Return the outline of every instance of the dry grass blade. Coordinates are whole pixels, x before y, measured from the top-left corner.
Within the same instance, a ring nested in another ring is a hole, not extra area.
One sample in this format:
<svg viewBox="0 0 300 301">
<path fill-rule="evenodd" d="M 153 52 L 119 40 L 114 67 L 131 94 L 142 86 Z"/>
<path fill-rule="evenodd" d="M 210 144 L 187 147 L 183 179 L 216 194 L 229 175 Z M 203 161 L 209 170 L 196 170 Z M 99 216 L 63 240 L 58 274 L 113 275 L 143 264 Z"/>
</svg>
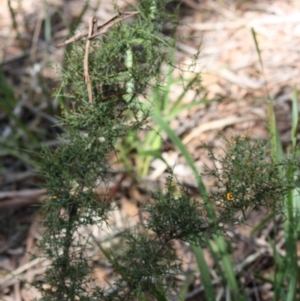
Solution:
<svg viewBox="0 0 300 301">
<path fill-rule="evenodd" d="M 9 198 L 26 197 L 24 198 L 34 197 L 38 197 L 47 193 L 45 189 L 23 189 L 25 190 L 15 191 L 6 191 L 0 192 L 0 199 Z"/>
<path fill-rule="evenodd" d="M 33 260 L 20 267 L 10 274 L 6 276 L 1 279 L 0 288 L 2 290 L 5 288 L 10 286 L 18 282 L 19 281 L 18 277 L 20 277 L 20 275 L 29 269 L 47 260 L 45 259 L 47 258 L 37 258 Z"/>
</svg>

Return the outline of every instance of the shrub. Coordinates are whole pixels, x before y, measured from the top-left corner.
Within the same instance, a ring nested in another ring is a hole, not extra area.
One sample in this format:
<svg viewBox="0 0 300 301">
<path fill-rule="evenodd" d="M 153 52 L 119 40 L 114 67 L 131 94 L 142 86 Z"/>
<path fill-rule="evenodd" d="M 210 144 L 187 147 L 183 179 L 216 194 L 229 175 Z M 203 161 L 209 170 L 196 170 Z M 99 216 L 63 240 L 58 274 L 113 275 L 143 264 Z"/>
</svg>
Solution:
<svg viewBox="0 0 300 301">
<path fill-rule="evenodd" d="M 103 253 L 112 266 L 116 275 L 114 283 L 106 290 L 95 285 L 91 276 L 91 263 L 86 251 L 91 239 L 81 234 L 80 227 L 108 222 L 110 203 L 107 195 L 96 195 L 95 188 L 100 185 L 108 183 L 112 176 L 112 169 L 109 164 L 108 155 L 115 151 L 117 141 L 131 131 L 146 127 L 151 108 L 146 110 L 143 101 L 153 88 L 158 88 L 162 83 L 160 71 L 162 64 L 170 63 L 168 59 L 174 48 L 174 39 L 162 36 L 163 24 L 175 22 L 173 16 L 168 15 L 164 8 L 166 3 L 161 0 L 153 1 L 141 0 L 138 13 L 130 23 L 115 22 L 114 26 L 100 38 L 100 43 L 88 46 L 86 42 L 78 41 L 68 55 L 67 68 L 62 71 L 62 85 L 60 89 L 72 105 L 63 107 L 64 114 L 60 121 L 66 128 L 66 132 L 60 136 L 60 145 L 54 149 L 46 148 L 37 156 L 48 193 L 48 198 L 42 208 L 43 224 L 47 229 L 40 244 L 51 263 L 46 273 L 44 281 L 50 285 L 50 289 L 45 289 L 42 283 L 34 283 L 43 293 L 43 300 L 131 300 L 150 294 L 163 301 L 164 293 L 175 288 L 175 276 L 180 269 L 180 261 L 176 255 L 174 241 L 179 240 L 198 245 L 202 242 L 203 234 L 222 232 L 222 223 L 234 220 L 236 212 L 241 211 L 244 217 L 247 209 L 254 206 L 266 206 L 273 209 L 278 208 L 288 191 L 295 186 L 292 181 L 286 181 L 282 169 L 296 163 L 291 161 L 278 163 L 266 159 L 266 149 L 259 144 L 252 144 L 249 140 L 237 137 L 228 145 L 229 150 L 222 159 L 216 158 L 212 152 L 211 157 L 222 164 L 222 170 L 209 170 L 208 174 L 217 180 L 217 190 L 210 195 L 209 199 L 204 198 L 200 201 L 191 198 L 186 189 L 170 177 L 164 190 L 153 192 L 153 203 L 143 207 L 145 218 L 139 227 L 119 233 L 121 248 L 115 253 L 102 249 Z M 207 208 L 209 201 L 218 212 L 214 219 L 206 214 Z M 82 62 L 88 57 L 88 65 Z"/>
</svg>

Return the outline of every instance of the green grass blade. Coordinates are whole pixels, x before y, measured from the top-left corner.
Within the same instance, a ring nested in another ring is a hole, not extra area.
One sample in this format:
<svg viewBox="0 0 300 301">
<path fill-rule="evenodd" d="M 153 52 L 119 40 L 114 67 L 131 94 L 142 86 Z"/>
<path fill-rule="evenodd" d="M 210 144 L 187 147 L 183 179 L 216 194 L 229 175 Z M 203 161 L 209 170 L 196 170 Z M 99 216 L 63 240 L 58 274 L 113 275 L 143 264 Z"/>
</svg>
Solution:
<svg viewBox="0 0 300 301">
<path fill-rule="evenodd" d="M 253 235 L 257 232 L 261 230 L 273 219 L 274 219 L 275 215 L 275 213 L 273 212 L 269 214 L 258 223 L 260 224 L 258 224 L 252 228 L 251 232 L 249 233 L 252 235 Z"/>
<path fill-rule="evenodd" d="M 182 287 L 178 295 L 178 300 L 181 301 L 185 301 L 185 298 L 188 292 L 189 287 L 190 285 L 193 281 L 194 275 L 188 275 L 185 281 L 184 282 Z"/>
<path fill-rule="evenodd" d="M 162 100 L 163 101 L 161 101 L 159 97 L 156 99 L 155 103 L 156 103 L 155 107 L 157 108 L 160 106 L 159 103 L 162 102 L 161 111 L 165 111 L 169 106 L 170 108 L 170 100 L 171 86 L 173 85 L 174 81 L 173 73 L 174 71 L 174 67 L 171 65 L 169 65 L 168 72 L 167 81 L 165 85 L 162 88 L 164 92 L 163 94 L 164 96 Z M 171 55 L 171 61 L 174 61 L 174 50 Z"/>
<path fill-rule="evenodd" d="M 152 117 L 155 123 L 161 127 L 161 129 L 165 131 L 173 142 L 175 146 L 179 149 L 186 160 L 188 164 L 191 168 L 193 172 L 196 179 L 198 185 L 199 191 L 204 200 L 208 200 L 207 192 L 201 177 L 195 165 L 193 160 L 185 147 L 180 139 L 163 119 L 157 111 L 154 111 Z M 199 269 L 201 273 L 201 277 L 205 288 L 205 292 L 207 300 L 211 301 L 215 300 L 215 297 L 213 287 L 210 276 L 208 267 L 205 260 L 203 252 L 201 246 L 193 246 L 193 250 L 195 254 L 198 264 Z M 207 207 L 208 215 L 213 218 L 214 214 L 213 208 L 209 202 L 206 207 Z"/>
<path fill-rule="evenodd" d="M 283 282 L 284 280 L 284 260 L 281 258 L 276 249 L 275 243 L 271 241 L 270 242 L 271 247 L 272 245 L 273 253 L 275 255 L 273 255 L 275 263 L 276 273 L 274 273 L 273 283 L 274 289 L 274 294 L 273 301 L 277 301 L 281 300 L 282 290 L 282 289 L 284 286 Z"/>
<path fill-rule="evenodd" d="M 83 7 L 79 15 L 75 20 L 73 24 L 71 26 L 69 32 L 70 35 L 73 35 L 80 24 L 82 22 L 84 14 L 86 13 L 89 7 L 89 0 L 87 0 L 83 6 Z M 67 59 L 68 53 L 70 53 L 73 46 L 71 42 L 70 44 L 67 44 L 65 48 L 64 58 L 63 69 L 68 60 Z"/>
<path fill-rule="evenodd" d="M 195 166 L 194 162 L 188 152 L 186 148 L 183 144 L 179 138 L 169 126 L 162 118 L 157 111 L 154 111 L 152 117 L 155 123 L 161 127 L 168 135 L 173 142 L 175 146 L 179 149 L 189 165 L 193 171 L 198 184 L 199 191 L 204 200 L 208 200 L 206 189 L 204 185 L 201 177 Z M 208 274 L 207 275 L 208 268 L 205 261 L 201 247 L 193 247 L 198 263 L 199 268 L 202 276 L 204 277 L 203 282 L 206 290 L 210 295 L 213 290 L 211 280 Z M 237 285 L 232 266 L 231 267 L 230 259 L 228 254 L 223 254 L 222 260 L 227 272 L 229 276 L 229 283 L 232 291 L 237 295 L 238 289 L 238 285 Z M 214 219 L 215 214 L 213 206 L 210 202 L 206 202 L 206 209 L 210 218 Z M 225 249 L 225 241 L 223 237 L 215 237 L 218 243 L 219 249 Z M 242 298 L 238 300 L 243 300 Z"/>
<path fill-rule="evenodd" d="M 255 43 L 256 50 L 258 54 L 259 59 L 261 67 L 263 68 L 261 69 L 264 69 L 263 62 L 262 58 L 261 53 L 257 39 L 256 33 L 254 29 L 255 28 L 251 28 L 251 32 Z"/>
<path fill-rule="evenodd" d="M 219 250 L 216 241 L 212 239 L 209 239 L 206 235 L 205 240 L 205 242 L 209 249 L 211 255 L 214 261 L 215 266 L 215 270 L 217 270 L 219 275 L 221 276 L 223 283 L 227 283 L 227 281 L 226 276 L 220 263 L 219 256 Z"/>
<path fill-rule="evenodd" d="M 18 101 L 15 97 L 13 88 L 11 86 L 6 79 L 5 75 L 4 74 L 0 68 L 0 88 L 2 101 L 0 102 L 6 102 L 8 106 L 9 104 L 9 109 L 12 110 L 14 106 L 15 105 L 19 102 Z"/>
<path fill-rule="evenodd" d="M 185 86 L 183 91 L 177 99 L 173 106 L 173 109 L 176 109 L 181 103 L 183 99 L 187 92 L 188 91 L 192 88 L 193 84 L 197 81 L 199 81 L 199 76 L 197 75 L 193 77 L 188 83 L 186 87 Z M 172 111 L 171 112 L 172 114 Z"/>
<path fill-rule="evenodd" d="M 148 151 L 138 151 L 138 155 L 140 155 L 146 157 L 152 158 L 153 157 L 159 159 L 163 162 L 168 166 L 168 164 L 164 158 L 162 157 L 161 152 L 160 150 L 150 150 Z"/>
<path fill-rule="evenodd" d="M 203 251 L 201 247 L 202 246 L 196 246 L 192 245 L 192 248 L 195 255 L 199 270 L 201 274 L 201 279 L 202 279 L 205 290 L 205 294 L 208 301 L 215 301 L 216 299 L 209 271 L 204 255 Z"/>
<path fill-rule="evenodd" d="M 296 146 L 297 142 L 298 124 L 299 120 L 299 106 L 298 91 L 296 87 L 293 88 L 292 99 L 292 122 L 291 137 L 292 143 L 294 147 Z"/>
<path fill-rule="evenodd" d="M 80 13 L 76 18 L 70 29 L 70 34 L 74 34 L 74 33 L 82 21 L 85 13 L 86 13 L 89 7 L 89 4 L 90 0 L 87 0 L 84 4 Z M 71 45 L 70 43 L 69 45 Z"/>
<path fill-rule="evenodd" d="M 153 292 L 153 294 L 155 297 L 157 301 L 168 301 L 166 296 L 162 291 L 162 290 L 155 288 L 154 287 L 152 294 Z"/>
<path fill-rule="evenodd" d="M 19 160 L 28 164 L 38 170 L 39 166 L 35 160 L 33 160 L 26 154 L 26 150 L 19 149 L 16 147 L 10 146 L 6 146 L 0 141 L 1 145 L 0 150 L 2 151 L 6 154 L 14 157 L 19 159 Z"/>
<path fill-rule="evenodd" d="M 244 295 L 239 290 L 239 286 L 236 279 L 234 270 L 232 265 L 231 262 L 230 256 L 227 251 L 225 241 L 223 237 L 221 236 L 214 236 L 216 242 L 218 246 L 219 252 L 220 257 L 223 264 L 225 277 L 230 289 L 230 291 L 232 294 L 232 300 L 246 300 Z"/>
<path fill-rule="evenodd" d="M 148 174 L 149 169 L 151 160 L 153 157 L 161 159 L 165 164 L 166 162 L 163 158 L 160 151 L 161 147 L 162 141 L 161 137 L 159 133 L 159 129 L 154 129 L 154 130 L 148 133 L 144 142 L 141 147 L 138 148 L 138 168 L 140 175 L 144 175 Z"/>
<path fill-rule="evenodd" d="M 214 240 L 205 239 L 208 246 L 211 254 L 214 260 L 215 265 L 219 275 L 221 276 L 223 283 L 228 285 L 232 294 L 232 300 L 245 300 L 244 296 L 240 294 L 239 289 L 238 283 L 237 283 L 233 267 L 231 263 L 230 255 L 228 253 L 226 249 L 226 242 L 224 238 L 225 237 L 213 235 Z M 221 258 L 222 264 L 223 262 L 223 267 L 221 266 L 219 258 Z"/>
<path fill-rule="evenodd" d="M 269 130 L 271 149 L 271 155 L 274 162 L 280 162 L 284 159 L 284 155 L 279 133 L 276 120 L 273 104 L 269 102 L 268 105 L 268 112 L 267 114 L 269 122 Z"/>
<path fill-rule="evenodd" d="M 51 38 L 52 34 L 51 25 L 51 17 L 49 11 L 48 4 L 45 0 L 44 2 L 45 17 L 45 21 L 44 32 L 45 38 L 47 51 L 50 52 Z"/>
<path fill-rule="evenodd" d="M 254 40 L 256 49 L 264 78 L 265 82 L 265 88 L 266 94 L 268 101 L 268 108 L 267 115 L 269 123 L 269 129 L 271 148 L 271 155 L 273 159 L 275 162 L 279 162 L 283 160 L 283 154 L 282 145 L 280 141 L 280 138 L 277 126 L 275 112 L 274 110 L 272 98 L 271 98 L 268 90 L 267 83 L 265 76 L 264 67 L 261 53 L 255 30 L 251 27 L 251 32 Z"/>
<path fill-rule="evenodd" d="M 204 103 L 207 103 L 207 101 L 208 100 L 205 99 L 195 102 L 188 103 L 181 106 L 172 108 L 171 112 L 170 113 L 166 115 L 165 119 L 168 121 L 172 120 L 173 118 L 177 116 L 182 112 L 190 109 Z"/>
<path fill-rule="evenodd" d="M 1 102 L 0 103 L 0 109 L 1 109 L 7 114 L 9 118 L 15 122 L 18 127 L 31 141 L 36 147 L 40 148 L 41 144 L 35 136 L 21 121 L 17 116 L 15 116 L 13 111 L 14 107 L 18 102 L 19 101 L 15 98 L 13 90 L 7 81 L 4 75 L 0 69 L 0 90 L 3 98 Z M 12 130 L 16 132 L 13 127 Z"/>
<path fill-rule="evenodd" d="M 201 176 L 198 171 L 195 165 L 193 160 L 185 147 L 180 139 L 175 133 L 163 119 L 157 111 L 153 111 L 152 118 L 156 124 L 160 126 L 162 130 L 164 130 L 175 145 L 181 152 L 188 164 L 191 168 L 193 172 L 198 185 L 199 191 L 204 200 L 207 201 L 208 197 L 207 194 L 206 189 L 202 180 Z"/>
<path fill-rule="evenodd" d="M 284 224 L 286 243 L 286 254 L 285 259 L 286 257 L 285 272 L 286 278 L 289 279 L 288 284 L 288 291 L 287 300 L 295 300 L 296 296 L 296 282 L 292 279 L 296 279 L 299 271 L 297 259 L 297 237 L 298 239 L 297 230 L 297 225 L 296 227 L 297 222 L 294 218 L 299 216 L 299 212 L 295 205 L 294 195 L 299 193 L 294 189 L 288 190 L 287 201 L 287 207 L 286 205 L 288 219 Z M 289 178 L 296 178 L 298 174 L 298 170 L 295 170 L 294 166 L 291 166 L 288 171 L 287 176 Z"/>
<path fill-rule="evenodd" d="M 16 14 L 14 9 L 12 5 L 12 1 L 10 0 L 7 1 L 7 2 L 10 14 L 12 21 L 12 26 L 15 31 L 16 31 L 17 35 L 18 38 L 20 35 L 20 34 L 17 21 L 17 14 Z"/>
<path fill-rule="evenodd" d="M 6 112 L 10 119 L 14 121 L 16 124 L 22 131 L 31 141 L 37 148 L 41 148 L 41 144 L 35 136 L 31 131 L 27 129 L 26 125 L 25 125 L 21 122 L 19 118 L 16 117 L 7 105 L 3 102 L 1 103 L 0 104 L 0 109 L 1 109 Z"/>
</svg>

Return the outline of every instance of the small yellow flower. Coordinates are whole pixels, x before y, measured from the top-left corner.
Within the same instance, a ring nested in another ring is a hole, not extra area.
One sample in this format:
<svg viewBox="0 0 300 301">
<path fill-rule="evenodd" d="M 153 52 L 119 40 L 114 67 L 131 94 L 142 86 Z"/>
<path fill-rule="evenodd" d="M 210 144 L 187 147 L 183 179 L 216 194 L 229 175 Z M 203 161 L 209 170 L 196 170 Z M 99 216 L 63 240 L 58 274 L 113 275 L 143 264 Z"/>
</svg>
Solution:
<svg viewBox="0 0 300 301">
<path fill-rule="evenodd" d="M 232 201 L 233 199 L 233 194 L 229 192 L 226 194 L 226 198 L 228 201 Z"/>
</svg>

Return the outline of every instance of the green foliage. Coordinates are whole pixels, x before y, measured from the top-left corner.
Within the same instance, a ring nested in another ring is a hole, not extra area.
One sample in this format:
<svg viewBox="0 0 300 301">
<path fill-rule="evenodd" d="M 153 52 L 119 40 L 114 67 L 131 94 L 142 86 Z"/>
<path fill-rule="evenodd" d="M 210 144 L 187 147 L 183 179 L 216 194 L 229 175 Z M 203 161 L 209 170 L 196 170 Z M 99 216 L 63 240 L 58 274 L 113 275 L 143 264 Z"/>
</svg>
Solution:
<svg viewBox="0 0 300 301">
<path fill-rule="evenodd" d="M 160 89 L 163 84 L 160 74 L 161 66 L 170 63 L 169 58 L 174 49 L 174 40 L 163 37 L 161 30 L 168 15 L 164 10 L 166 1 L 141 1 L 139 15 L 131 24 L 118 23 L 92 47 L 89 57 L 89 71 L 92 100 L 88 96 L 88 85 L 84 82 L 85 73 L 83 62 L 85 51 L 84 43 L 80 42 L 69 52 L 66 68 L 62 72 L 62 84 L 59 91 L 64 91 L 63 95 L 70 100 L 70 106 L 66 105 L 60 123 L 68 129 L 60 138 L 60 144 L 55 150 L 47 148 L 36 156 L 39 163 L 48 193 L 48 198 L 42 207 L 43 223 L 47 230 L 41 243 L 47 257 L 51 262 L 44 279 L 51 289 L 45 289 L 42 283 L 35 283 L 43 294 L 42 300 L 131 300 L 153 296 L 158 300 L 166 300 L 166 294 L 176 288 L 175 275 L 180 272 L 181 264 L 175 249 L 175 240 L 189 242 L 197 253 L 197 262 L 208 271 L 200 244 L 208 241 L 207 237 L 220 234 L 226 222 L 242 222 L 235 215 L 241 211 L 245 220 L 247 210 L 257 206 L 265 206 L 272 210 L 280 210 L 286 197 L 299 181 L 294 171 L 299 169 L 294 156 L 285 160 L 277 160 L 268 155 L 270 151 L 260 143 L 253 143 L 246 138 L 238 137 L 227 143 L 225 155 L 219 159 L 211 152 L 211 159 L 222 165 L 222 169 L 208 170 L 207 174 L 216 180 L 216 190 L 209 196 L 193 161 L 182 143 L 163 118 L 163 109 L 152 112 L 150 106 L 143 103 L 142 97 Z M 116 152 L 117 142 L 131 133 L 136 133 L 144 127 L 151 112 L 161 130 L 167 132 L 171 140 L 177 145 L 192 168 L 197 180 L 201 200 L 192 199 L 185 188 L 170 177 L 164 190 L 158 190 L 152 193 L 152 203 L 141 209 L 141 224 L 135 229 L 129 229 L 115 236 L 118 245 L 110 250 L 101 249 L 107 260 L 114 270 L 115 278 L 109 289 L 105 290 L 96 286 L 91 278 L 91 261 L 86 251 L 92 239 L 81 231 L 83 226 L 107 223 L 110 206 L 106 193 L 100 196 L 95 193 L 95 187 L 109 183 L 112 171 L 108 158 L 111 152 Z M 237 294 L 238 288 L 226 254 L 224 242 L 218 239 L 218 247 L 223 254 L 222 261 L 231 274 L 230 280 L 233 291 Z M 203 277 L 207 290 L 207 300 L 213 300 L 213 289 L 207 272 Z M 156 93 L 157 100 L 162 94 Z"/>
<path fill-rule="evenodd" d="M 35 283 L 44 295 L 43 300 L 93 300 L 96 295 L 98 300 L 104 298 L 104 293 L 101 288 L 94 287 L 91 276 L 91 267 L 85 251 L 90 242 L 89 237 L 84 237 L 79 230 L 82 226 L 97 224 L 107 221 L 107 217 L 110 207 L 106 200 L 106 195 L 100 196 L 94 193 L 95 187 L 102 183 L 107 184 L 110 178 L 111 169 L 106 157 L 115 150 L 116 141 L 131 131 L 135 130 L 144 125 L 149 112 L 143 108 L 138 96 L 145 93 L 150 87 L 160 85 L 159 70 L 174 44 L 171 39 L 165 40 L 160 31 L 161 27 L 153 23 L 152 19 L 145 14 L 142 7 L 156 3 L 152 1 L 147 4 L 143 2 L 139 16 L 129 25 L 118 23 L 104 36 L 100 38 L 100 43 L 94 44 L 89 56 L 89 73 L 92 90 L 92 103 L 88 97 L 87 85 L 84 81 L 83 59 L 85 50 L 83 42 L 79 42 L 70 53 L 66 64 L 67 68 L 62 71 L 62 84 L 59 91 L 64 91 L 64 97 L 69 98 L 71 102 L 71 108 L 65 107 L 60 123 L 68 127 L 68 131 L 60 137 L 60 145 L 54 150 L 45 148 L 37 157 L 49 196 L 42 208 L 43 225 L 48 229 L 43 238 L 41 245 L 52 263 L 45 276 L 45 280 L 52 289 L 44 289 L 40 283 Z M 170 243 L 166 243 L 163 247 L 148 236 L 146 232 L 125 235 L 129 249 L 125 250 L 121 258 L 111 256 L 110 260 L 119 276 L 112 291 L 105 292 L 105 300 L 112 299 L 132 300 L 132 296 L 137 294 L 151 292 L 159 295 L 160 287 L 167 284 L 169 270 L 175 268 L 175 256 Z M 133 250 L 136 251 L 133 258 L 127 254 Z M 150 266 L 142 268 L 142 264 L 151 262 Z M 157 9 L 163 1 L 157 1 Z M 129 288 L 124 290 L 124 281 Z M 133 60 L 129 65 L 128 56 Z M 146 252 L 150 248 L 153 253 Z M 155 13 L 153 6 L 151 13 Z"/>
<path fill-rule="evenodd" d="M 257 206 L 263 206 L 273 211 L 282 208 L 283 202 L 289 190 L 295 188 L 294 181 L 286 176 L 288 169 L 292 166 L 298 168 L 297 163 L 291 158 L 283 162 L 277 163 L 268 155 L 269 149 L 260 143 L 252 143 L 249 139 L 242 137 L 235 137 L 231 142 L 227 141 L 226 149 L 228 149 L 223 158 L 218 158 L 210 151 L 211 160 L 212 158 L 215 164 L 220 163 L 222 170 L 215 168 L 207 173 L 216 179 L 217 192 L 213 193 L 211 198 L 221 210 L 223 216 L 229 217 L 234 215 L 237 211 L 241 211 L 244 219 L 246 218 L 246 211 L 250 208 Z M 281 173 L 282 169 L 285 169 L 285 173 Z"/>
<path fill-rule="evenodd" d="M 156 291 L 160 287 L 169 288 L 174 287 L 174 276 L 179 268 L 172 243 L 161 240 L 145 231 L 134 231 L 130 230 L 122 234 L 122 236 L 126 241 L 123 254 L 114 257 L 113 264 L 114 270 L 123 278 L 115 284 L 119 290 L 123 286 L 122 283 L 125 279 L 126 283 L 125 291 L 127 295 L 129 293 L 135 295 L 141 293 L 146 294 L 150 294 Z"/>
<path fill-rule="evenodd" d="M 192 86 L 200 87 L 200 78 L 199 74 L 192 74 L 192 79 L 185 78 L 186 73 L 191 75 L 191 71 L 179 70 L 183 73 L 182 78 L 178 79 L 174 78 L 174 72 L 175 68 L 171 59 L 168 72 L 166 76 L 164 85 L 153 87 L 151 95 L 143 105 L 143 109 L 146 110 L 152 109 L 162 115 L 165 121 L 170 121 L 182 112 L 204 103 L 208 101 L 205 99 L 197 100 L 200 98 L 199 91 Z M 148 174 L 150 163 L 153 157 L 162 160 L 167 165 L 161 154 L 160 150 L 163 143 L 162 133 L 164 129 L 158 124 L 150 131 L 146 133 L 142 141 L 139 135 L 139 130 L 130 132 L 119 144 L 118 148 L 120 151 L 120 157 L 131 174 L 136 173 L 138 175 L 144 176 Z M 195 91 L 194 100 L 186 104 L 182 103 L 185 96 L 189 91 Z M 178 88 L 183 90 L 179 97 L 173 102 L 171 92 Z M 132 166 L 127 162 L 132 159 L 136 161 L 136 170 L 132 170 Z"/>
<path fill-rule="evenodd" d="M 166 241 L 174 239 L 191 242 L 197 244 L 201 239 L 204 232 L 212 229 L 207 227 L 208 223 L 203 206 L 203 203 L 193 199 L 189 196 L 188 191 L 178 183 L 175 184 L 174 180 L 170 177 L 167 184 L 166 191 L 159 190 L 153 193 L 152 197 L 155 203 L 145 207 L 145 211 L 149 213 L 149 218 L 146 227 L 154 231 L 161 240 Z M 181 189 L 178 193 L 176 191 L 178 187 Z"/>
</svg>

